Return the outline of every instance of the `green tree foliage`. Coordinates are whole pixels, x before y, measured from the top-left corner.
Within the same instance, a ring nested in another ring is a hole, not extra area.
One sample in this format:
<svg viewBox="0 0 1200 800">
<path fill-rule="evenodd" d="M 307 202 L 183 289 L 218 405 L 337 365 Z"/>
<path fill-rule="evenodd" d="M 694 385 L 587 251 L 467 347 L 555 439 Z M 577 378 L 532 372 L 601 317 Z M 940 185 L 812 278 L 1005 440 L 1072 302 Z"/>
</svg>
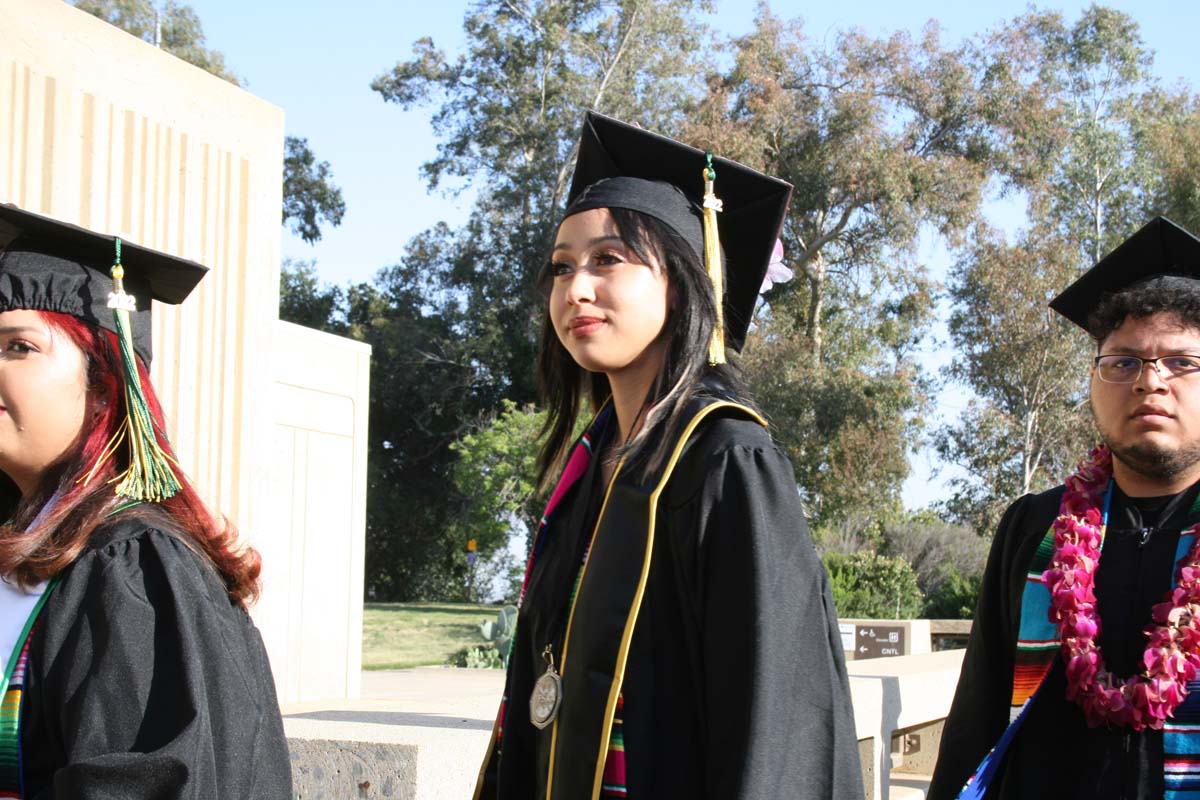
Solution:
<svg viewBox="0 0 1200 800">
<path fill-rule="evenodd" d="M 1029 12 L 1001 30 L 994 39 L 1002 58 L 993 74 L 998 97 L 1008 99 L 995 119 L 1013 151 L 1012 161 L 1027 165 L 1025 170 L 1011 178 L 1029 193 L 1031 217 L 1040 221 L 1045 232 L 1079 248 L 1081 264 L 1092 264 L 1142 222 L 1139 195 L 1148 181 L 1146 149 L 1138 146 L 1143 120 L 1139 112 L 1140 98 L 1155 86 L 1150 71 L 1154 55 L 1144 46 L 1136 20 L 1125 13 L 1093 4 L 1069 27 L 1058 12 Z"/>
<path fill-rule="evenodd" d="M 874 619 L 911 619 L 920 616 L 924 605 L 924 600 L 911 566 L 901 558 L 892 558 L 868 551 L 853 553 L 827 553 L 823 560 L 829 575 L 834 602 L 840 617 Z"/>
<path fill-rule="evenodd" d="M 1154 118 L 1155 98 L 1162 98 L 1150 73 L 1152 55 L 1143 44 L 1135 21 L 1125 13 L 1092 5 L 1070 26 L 1056 13 L 1029 12 L 986 39 L 996 55 L 985 91 L 996 100 L 988 107 L 1000 177 L 1027 197 L 1030 226 L 1012 244 L 995 232 L 979 227 L 952 274 L 950 334 L 957 353 L 944 377 L 973 390 L 974 397 L 958 420 L 937 432 L 934 442 L 941 457 L 966 469 L 967 477 L 951 481 L 954 493 L 944 508 L 951 517 L 990 534 L 1004 505 L 1019 495 L 1056 485 L 1095 441 L 1085 402 L 1090 349 L 1087 337 L 1046 309 L 1046 303 L 1110 248 L 1145 222 L 1149 207 L 1188 203 L 1188 178 L 1181 173 L 1199 156 L 1166 139 L 1186 124 L 1186 111 L 1176 111 L 1172 122 Z M 1166 174 L 1156 179 L 1151 168 L 1157 157 Z"/>
<path fill-rule="evenodd" d="M 536 530 L 541 514 L 535 484 L 539 433 L 545 421 L 546 413 L 528 406 L 520 408 L 511 400 L 503 400 L 500 412 L 450 446 L 457 457 L 453 470 L 454 484 L 465 501 L 459 520 L 460 537 L 477 540 L 480 560 L 505 546 L 509 535 L 514 529 L 524 533 L 526 539 Z"/>
<path fill-rule="evenodd" d="M 935 590 L 927 596 L 921 616 L 928 619 L 972 619 L 977 605 L 982 579 L 981 575 L 962 576 L 952 565 L 941 570 L 942 578 Z"/>
<path fill-rule="evenodd" d="M 345 205 L 340 188 L 332 183 L 332 171 L 328 162 L 322 161 L 318 163 L 306 139 L 289 135 L 285 141 L 284 179 L 283 192 L 284 199 L 282 217 L 285 225 L 290 223 L 291 229 L 307 243 L 312 244 L 321 239 L 321 222 L 335 227 L 339 225 L 345 212 Z"/>
<path fill-rule="evenodd" d="M 919 588 L 926 597 L 931 598 L 941 590 L 944 584 L 954 576 L 964 576 L 968 579 L 982 577 L 988 552 L 988 542 L 966 527 L 945 522 L 929 510 L 909 514 L 906 519 L 886 524 L 882 532 L 880 553 L 902 559 L 911 565 L 916 575 Z"/>
<path fill-rule="evenodd" d="M 160 7 L 154 0 L 75 0 L 75 6 L 187 62 L 236 85 L 241 85 L 240 79 L 226 67 L 223 53 L 208 48 L 200 19 L 191 6 L 171 0 L 165 0 Z M 290 136 L 285 139 L 283 189 L 284 201 L 282 218 L 306 243 L 313 244 L 321 238 L 321 224 L 338 227 L 346 210 L 341 191 L 332 181 L 332 172 L 328 162 L 317 162 L 306 139 Z"/>
<path fill-rule="evenodd" d="M 296 260 L 284 258 L 281 271 L 280 300 L 280 319 L 331 333 L 344 333 L 345 293 L 342 288 L 322 282 L 317 274 L 315 260 Z"/>
<path fill-rule="evenodd" d="M 520 403 L 532 401 L 535 323 L 543 306 L 533 282 L 547 255 L 569 183 L 578 128 L 585 108 L 596 108 L 659 130 L 672 130 L 688 96 L 700 82 L 699 48 L 705 37 L 693 14 L 706 4 L 687 0 L 598 2 L 505 1 L 487 0 L 473 4 L 464 22 L 467 51 L 451 59 L 427 38 L 415 43 L 412 58 L 377 78 L 371 86 L 386 100 L 408 108 L 434 104 L 433 126 L 440 139 L 437 157 L 422 167 L 432 189 L 448 182 L 477 185 L 481 192 L 467 225 L 442 241 L 443 260 L 425 265 L 435 314 L 453 306 L 461 321 L 461 334 L 478 341 L 487 380 L 497 393 Z"/>
<path fill-rule="evenodd" d="M 981 79 L 966 51 L 945 48 L 932 24 L 918 40 L 903 33 L 877 40 L 859 32 L 837 34 L 828 45 L 807 39 L 799 23 L 784 23 L 763 8 L 751 34 L 736 41 L 734 67 L 714 80 L 687 133 L 692 140 L 793 182 L 795 190 L 783 237 L 786 260 L 799 277 L 768 292 L 769 311 L 759 315 L 757 332 L 748 345 L 745 364 L 755 393 L 778 424 L 774 432 L 792 458 L 810 512 L 819 523 L 865 507 L 882 516 L 898 512 L 900 487 L 908 472 L 907 451 L 916 443 L 923 419 L 925 383 L 912 351 L 932 320 L 934 286 L 914 256 L 923 227 L 956 239 L 977 214 L 989 157 L 989 142 L 980 110 Z"/>
<path fill-rule="evenodd" d="M 989 535 L 1006 504 L 1023 494 L 1042 490 L 1059 483 L 1095 441 L 1087 408 L 1086 384 L 1091 352 L 1087 337 L 1047 307 L 1048 300 L 1078 276 L 1080 260 L 1074 248 L 1064 248 L 1053 234 L 1028 233 L 1016 245 L 1008 245 L 999 234 L 981 227 L 954 275 L 950 293 L 954 303 L 949 328 L 957 352 L 946 373 L 952 380 L 971 387 L 976 394 L 956 421 L 938 431 L 933 440 L 941 458 L 964 467 L 967 476 L 948 481 L 953 493 L 943 508 L 946 515 Z"/>
<path fill-rule="evenodd" d="M 431 187 L 476 185 L 481 191 L 466 225 L 456 231 L 440 224 L 415 238 L 399 266 L 382 271 L 371 287 L 372 311 L 362 320 L 351 302 L 352 327 L 373 344 L 371 498 L 368 508 L 368 584 L 386 599 L 456 596 L 463 582 L 461 512 L 477 499 L 474 492 L 459 491 L 454 482 L 456 455 L 449 445 L 470 432 L 470 423 L 498 410 L 506 399 L 520 405 L 534 400 L 533 362 L 536 325 L 544 304 L 533 283 L 546 258 L 571 175 L 572 149 L 584 108 L 596 107 L 661 130 L 671 130 L 700 73 L 699 48 L 705 37 L 693 17 L 701 2 L 628 0 L 621 2 L 478 2 L 467 12 L 465 52 L 451 59 L 427 39 L 416 43 L 411 60 L 398 64 L 372 84 L 384 99 L 404 106 L 435 105 L 434 127 L 441 140 L 438 156 L 423 168 Z"/>
<path fill-rule="evenodd" d="M 1156 92 L 1144 99 L 1142 113 L 1146 123 L 1143 128 L 1150 161 L 1153 186 L 1148 199 L 1146 216 L 1162 214 L 1192 231 L 1200 231 L 1200 99 L 1188 91 L 1179 90 L 1174 92 Z"/>
<path fill-rule="evenodd" d="M 449 445 L 471 430 L 471 423 L 483 409 L 499 407 L 499 400 L 484 382 L 475 343 L 461 335 L 457 317 L 449 310 L 435 314 L 429 301 L 436 293 L 428 284 L 424 265 L 437 262 L 449 232 L 442 225 L 411 241 L 400 264 L 381 271 L 372 283 L 351 287 L 346 298 L 347 334 L 372 345 L 372 386 L 369 423 L 366 587 L 382 600 L 461 598 L 466 576 L 465 540 L 456 524 L 464 500 L 453 484 L 454 455 Z"/>
</svg>

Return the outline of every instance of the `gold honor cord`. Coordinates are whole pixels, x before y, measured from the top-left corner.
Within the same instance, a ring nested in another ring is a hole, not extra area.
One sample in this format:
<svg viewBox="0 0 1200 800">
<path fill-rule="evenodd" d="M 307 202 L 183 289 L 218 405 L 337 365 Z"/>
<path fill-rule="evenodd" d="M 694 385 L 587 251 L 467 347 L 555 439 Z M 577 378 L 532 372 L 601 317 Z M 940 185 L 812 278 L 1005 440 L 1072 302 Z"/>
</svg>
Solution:
<svg viewBox="0 0 1200 800">
<path fill-rule="evenodd" d="M 703 200 L 703 231 L 705 263 L 713 288 L 716 315 L 712 335 L 710 341 L 708 362 L 712 365 L 724 364 L 726 360 L 725 356 L 724 293 L 723 269 L 717 219 L 717 213 L 723 211 L 723 202 L 714 194 L 714 185 L 716 173 L 712 165 L 712 152 L 707 152 L 706 156 L 707 164 L 702 171 L 704 180 L 705 190 Z"/>
<path fill-rule="evenodd" d="M 675 443 L 672 453 L 647 501 L 649 511 L 646 542 L 643 552 L 639 582 L 627 616 L 617 656 L 614 679 L 611 683 L 603 720 L 598 757 L 595 765 L 591 800 L 599 800 L 617 701 L 624 679 L 626 666 L 633 633 L 648 581 L 654 543 L 658 502 L 692 434 L 704 419 L 719 409 L 736 409 L 765 428 L 769 427 L 765 419 L 750 408 L 728 401 L 716 401 L 699 410 L 687 424 Z M 588 565 L 585 560 L 578 583 L 578 589 L 571 602 L 561 658 L 560 674 L 566 674 L 568 650 L 575 613 Z M 609 499 L 624 463 L 623 459 L 617 466 L 609 482 L 590 540 L 589 551 L 594 544 L 608 506 Z M 553 722 L 547 778 L 546 800 L 552 800 L 553 785 L 559 722 L 557 718 Z"/>
<path fill-rule="evenodd" d="M 122 364 L 127 415 L 120 428 L 106 446 L 97 463 L 83 480 L 86 485 L 101 465 L 106 462 L 123 442 L 128 442 L 129 467 L 112 480 L 117 483 L 116 494 L 136 501 L 157 502 L 174 496 L 182 488 L 174 470 L 175 460 L 159 443 L 159 435 L 166 441 L 165 433 L 157 429 L 140 381 L 132 338 L 129 312 L 136 311 L 136 298 L 126 293 L 123 286 L 124 269 L 121 263 L 121 239 L 115 240 L 115 261 L 111 271 L 114 287 L 108 298 L 108 307 L 113 310 Z"/>
</svg>

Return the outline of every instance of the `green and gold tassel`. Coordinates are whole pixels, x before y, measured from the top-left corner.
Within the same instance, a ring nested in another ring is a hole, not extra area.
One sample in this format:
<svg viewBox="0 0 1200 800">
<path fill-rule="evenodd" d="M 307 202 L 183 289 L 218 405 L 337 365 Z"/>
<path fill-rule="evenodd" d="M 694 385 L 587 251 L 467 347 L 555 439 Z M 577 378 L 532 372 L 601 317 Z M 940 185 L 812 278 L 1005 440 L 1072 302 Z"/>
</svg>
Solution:
<svg viewBox="0 0 1200 800">
<path fill-rule="evenodd" d="M 705 265 L 713 286 L 716 315 L 712 336 L 710 340 L 708 362 L 712 365 L 725 364 L 725 342 L 723 269 L 717 219 L 717 213 L 723 211 L 723 203 L 714 193 L 715 170 L 712 165 L 712 155 L 710 151 L 706 156 L 707 163 L 703 171 L 705 186 L 703 201 L 703 229 Z"/>
<path fill-rule="evenodd" d="M 123 287 L 124 269 L 121 263 L 121 242 L 119 238 L 115 241 L 116 257 L 111 272 L 115 288 L 109 296 L 108 307 L 113 309 L 123 371 L 127 415 L 118 432 L 109 443 L 93 471 L 106 461 L 123 441 L 128 443 L 129 467 L 115 478 L 116 493 L 120 496 L 143 502 L 158 502 L 173 496 L 182 488 L 173 467 L 174 459 L 159 443 L 157 430 L 142 388 L 135 355 L 129 313 L 136 310 L 136 298 L 126 293 Z"/>
</svg>

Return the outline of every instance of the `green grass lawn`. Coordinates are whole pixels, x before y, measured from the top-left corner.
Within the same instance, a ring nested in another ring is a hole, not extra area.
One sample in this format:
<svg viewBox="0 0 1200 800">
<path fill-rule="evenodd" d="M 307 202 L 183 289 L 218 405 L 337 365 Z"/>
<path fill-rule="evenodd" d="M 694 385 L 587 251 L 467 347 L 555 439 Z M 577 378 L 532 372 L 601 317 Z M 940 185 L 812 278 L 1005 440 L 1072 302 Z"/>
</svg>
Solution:
<svg viewBox="0 0 1200 800">
<path fill-rule="evenodd" d="M 496 618 L 500 607 L 485 605 L 449 604 L 366 603 L 364 612 L 363 635 L 363 669 L 395 669 L 444 664 L 450 655 L 463 648 L 484 643 L 478 623 Z"/>
</svg>

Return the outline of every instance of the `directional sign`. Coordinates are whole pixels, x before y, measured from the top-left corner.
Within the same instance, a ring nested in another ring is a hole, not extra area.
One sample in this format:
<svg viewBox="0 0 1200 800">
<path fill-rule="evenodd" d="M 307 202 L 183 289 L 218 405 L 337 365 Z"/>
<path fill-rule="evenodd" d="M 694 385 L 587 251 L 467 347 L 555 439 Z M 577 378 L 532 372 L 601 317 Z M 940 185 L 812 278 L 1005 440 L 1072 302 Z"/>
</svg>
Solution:
<svg viewBox="0 0 1200 800">
<path fill-rule="evenodd" d="M 855 638 L 853 649 L 855 660 L 903 655 L 905 651 L 905 631 L 903 626 L 873 625 L 856 625 Z"/>
</svg>

